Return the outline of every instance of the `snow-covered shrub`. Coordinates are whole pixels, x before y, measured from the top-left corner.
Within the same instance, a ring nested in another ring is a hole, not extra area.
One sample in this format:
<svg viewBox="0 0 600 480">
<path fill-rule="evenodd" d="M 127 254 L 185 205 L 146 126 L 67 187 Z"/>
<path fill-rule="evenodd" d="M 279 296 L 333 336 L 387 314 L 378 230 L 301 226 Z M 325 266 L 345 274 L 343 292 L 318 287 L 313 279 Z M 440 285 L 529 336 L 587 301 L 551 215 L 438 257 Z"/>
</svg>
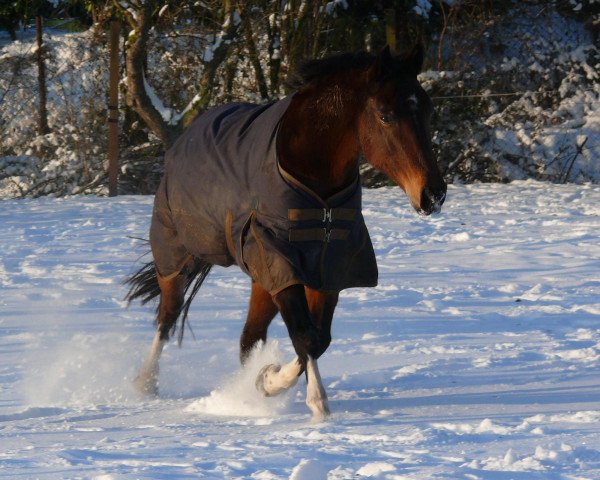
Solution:
<svg viewBox="0 0 600 480">
<path fill-rule="evenodd" d="M 397 0 L 396 8 L 407 14 L 405 20 L 431 40 L 426 72 L 420 78 L 436 103 L 433 141 L 440 165 L 450 181 L 504 181 L 529 177 L 559 181 L 600 181 L 599 64 L 598 46 L 594 44 L 593 8 L 600 0 L 507 2 Z M 213 76 L 205 77 L 207 52 L 212 52 L 221 28 L 219 9 L 206 6 L 189 14 L 186 22 L 167 8 L 150 33 L 145 73 L 148 84 L 162 103 L 161 114 L 180 113 L 192 98 L 198 98 L 204 81 L 214 79 L 205 107 L 230 101 L 261 102 L 286 95 L 284 80 L 303 57 L 323 56 L 329 51 L 356 50 L 363 46 L 376 50 L 385 40 L 386 9 L 366 3 L 337 1 L 321 4 L 320 16 L 314 18 L 305 11 L 307 3 L 268 3 L 274 8 L 268 15 L 256 5 L 242 12 L 237 36 L 231 39 L 225 60 L 217 66 Z M 100 26 L 97 31 L 69 34 L 48 30 L 45 35 L 50 134 L 37 135 L 38 86 L 34 36 L 31 30 L 19 41 L 9 42 L 0 36 L 0 188 L 0 197 L 106 191 L 107 70 L 108 50 Z M 134 111 L 120 102 L 122 192 L 152 192 L 162 169 L 163 145 Z M 387 180 L 363 165 L 365 183 L 373 187 Z M 122 95 L 127 87 L 125 79 L 120 86 Z"/>
<path fill-rule="evenodd" d="M 103 191 L 102 180 L 105 174 L 106 142 L 106 114 L 107 54 L 99 54 L 103 49 L 102 45 L 93 39 L 92 31 L 78 34 L 47 34 L 45 40 L 45 56 L 47 68 L 47 85 L 48 93 L 47 108 L 50 133 L 42 135 L 37 132 L 38 86 L 33 41 L 29 39 L 10 43 L 1 50 L 0 59 L 13 67 L 0 72 L 0 91 L 4 96 L 0 113 L 0 171 L 4 172 L 0 179 L 0 196 L 35 196 L 51 194 L 58 195 Z M 9 176 L 3 165 L 16 169 L 17 175 Z"/>
<path fill-rule="evenodd" d="M 550 9 L 540 9 L 539 5 L 522 5 L 512 10 L 481 39 L 478 53 L 463 60 L 463 70 L 448 72 L 427 72 L 422 77 L 437 106 L 434 143 L 439 153 L 440 162 L 450 179 L 462 181 L 505 181 L 530 177 L 560 182 L 569 181 L 600 181 L 600 51 L 592 42 L 591 34 L 581 24 Z"/>
</svg>

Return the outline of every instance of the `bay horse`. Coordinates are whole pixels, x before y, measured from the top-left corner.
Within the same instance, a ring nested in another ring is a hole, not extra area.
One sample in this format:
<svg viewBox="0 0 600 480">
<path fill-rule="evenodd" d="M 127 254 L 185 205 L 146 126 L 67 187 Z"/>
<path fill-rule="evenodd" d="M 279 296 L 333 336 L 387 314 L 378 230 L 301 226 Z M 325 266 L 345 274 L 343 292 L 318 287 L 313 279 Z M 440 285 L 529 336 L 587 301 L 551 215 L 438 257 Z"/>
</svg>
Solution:
<svg viewBox="0 0 600 480">
<path fill-rule="evenodd" d="M 201 114 L 167 152 L 164 176 L 156 194 L 150 232 L 153 260 L 129 278 L 128 300 L 141 299 L 143 303 L 159 296 L 157 331 L 149 353 L 134 383 L 138 389 L 151 395 L 158 392 L 159 355 L 179 321 L 180 343 L 190 304 L 213 265 L 237 265 L 252 278 L 248 315 L 240 338 L 240 358 L 243 364 L 259 341 L 265 341 L 271 320 L 280 312 L 297 356 L 288 365 L 265 365 L 256 379 L 256 388 L 266 396 L 277 395 L 293 386 L 304 371 L 307 379 L 307 405 L 317 420 L 330 414 L 327 399 L 316 362 L 331 343 L 331 325 L 340 289 L 377 285 L 377 270 L 373 249 L 361 211 L 361 187 L 359 181 L 359 159 L 361 152 L 371 165 L 384 173 L 405 191 L 414 209 L 423 216 L 439 212 L 446 196 L 446 185 L 439 171 L 431 146 L 430 120 L 433 109 L 430 98 L 417 80 L 423 61 L 423 49 L 418 45 L 409 54 L 394 57 L 387 46 L 377 55 L 367 53 L 341 54 L 303 64 L 296 76 L 293 95 L 267 105 L 236 103 L 218 107 Z"/>
</svg>

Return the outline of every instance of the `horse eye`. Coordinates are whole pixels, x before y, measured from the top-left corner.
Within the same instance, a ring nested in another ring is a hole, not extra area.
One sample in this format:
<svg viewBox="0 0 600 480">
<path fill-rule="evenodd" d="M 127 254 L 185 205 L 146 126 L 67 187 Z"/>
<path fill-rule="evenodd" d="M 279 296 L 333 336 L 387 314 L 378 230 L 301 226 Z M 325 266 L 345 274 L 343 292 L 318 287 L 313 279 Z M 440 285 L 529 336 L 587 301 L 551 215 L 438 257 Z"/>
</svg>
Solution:
<svg viewBox="0 0 600 480">
<path fill-rule="evenodd" d="M 380 113 L 379 116 L 381 122 L 386 125 L 389 125 L 395 122 L 396 118 L 393 114 L 389 113 Z"/>
</svg>

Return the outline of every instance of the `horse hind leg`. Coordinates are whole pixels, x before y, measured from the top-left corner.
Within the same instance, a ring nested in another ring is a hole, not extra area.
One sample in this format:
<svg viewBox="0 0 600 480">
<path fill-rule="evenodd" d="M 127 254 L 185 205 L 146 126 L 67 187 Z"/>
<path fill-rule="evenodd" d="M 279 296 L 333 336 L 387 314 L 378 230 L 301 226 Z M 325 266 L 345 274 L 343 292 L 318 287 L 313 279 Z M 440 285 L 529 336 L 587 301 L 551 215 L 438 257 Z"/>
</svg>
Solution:
<svg viewBox="0 0 600 480">
<path fill-rule="evenodd" d="M 278 312 L 277 306 L 274 303 L 271 295 L 258 283 L 253 281 L 247 318 L 240 339 L 240 360 L 242 364 L 245 364 L 252 350 L 259 341 L 266 341 L 268 328 L 271 322 Z"/>
<path fill-rule="evenodd" d="M 187 276 L 181 273 L 172 277 L 162 277 L 157 271 L 157 278 L 160 289 L 160 299 L 157 317 L 157 331 L 155 336 L 149 353 L 144 361 L 134 382 L 135 388 L 143 394 L 152 395 L 158 395 L 159 359 L 163 349 L 169 338 L 169 334 L 174 328 L 184 303 L 185 291 Z"/>
<path fill-rule="evenodd" d="M 136 390 L 145 395 L 156 396 L 158 393 L 159 359 L 166 341 L 162 340 L 158 331 L 153 340 L 150 351 L 143 363 L 133 383 Z"/>
</svg>

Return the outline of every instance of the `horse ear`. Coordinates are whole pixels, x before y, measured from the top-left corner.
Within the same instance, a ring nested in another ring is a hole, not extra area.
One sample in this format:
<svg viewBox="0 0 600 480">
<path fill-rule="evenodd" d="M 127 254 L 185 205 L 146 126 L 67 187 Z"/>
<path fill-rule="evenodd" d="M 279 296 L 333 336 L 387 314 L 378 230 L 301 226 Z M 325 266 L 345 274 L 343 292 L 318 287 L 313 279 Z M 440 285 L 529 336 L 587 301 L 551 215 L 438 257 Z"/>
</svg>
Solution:
<svg viewBox="0 0 600 480">
<path fill-rule="evenodd" d="M 421 72 L 423 66 L 424 60 L 424 53 L 423 44 L 417 43 L 409 53 L 402 58 L 403 63 L 407 64 L 408 69 L 412 74 L 417 75 Z"/>
<path fill-rule="evenodd" d="M 383 78 L 393 70 L 394 60 L 391 53 L 389 45 L 386 45 L 381 51 L 377 57 L 374 63 L 370 69 L 369 76 L 371 80 L 375 80 Z"/>
</svg>

